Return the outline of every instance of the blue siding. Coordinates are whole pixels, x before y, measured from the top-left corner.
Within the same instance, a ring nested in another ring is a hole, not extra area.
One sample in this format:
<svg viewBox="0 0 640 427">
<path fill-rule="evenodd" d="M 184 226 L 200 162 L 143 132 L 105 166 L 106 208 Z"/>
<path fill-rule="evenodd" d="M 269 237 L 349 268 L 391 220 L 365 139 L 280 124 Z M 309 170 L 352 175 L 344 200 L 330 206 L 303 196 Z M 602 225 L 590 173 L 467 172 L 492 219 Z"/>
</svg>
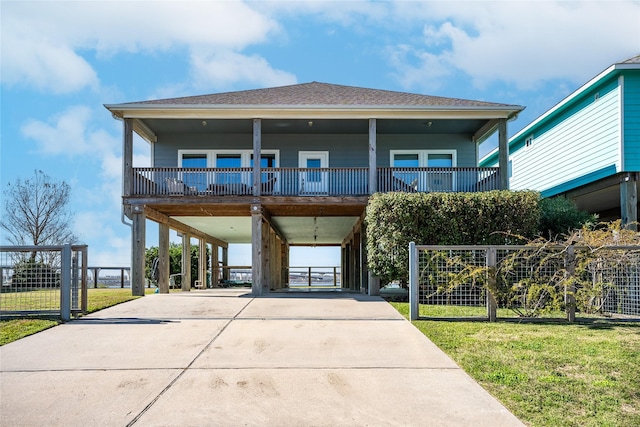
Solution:
<svg viewBox="0 0 640 427">
<path fill-rule="evenodd" d="M 640 171 L 640 72 L 629 72 L 622 72 L 624 80 L 623 86 L 624 88 L 624 98 L 623 102 L 624 116 L 624 167 L 625 171 L 636 172 Z"/>
<path fill-rule="evenodd" d="M 267 150 L 279 150 L 280 167 L 298 167 L 298 151 L 329 151 L 329 167 L 368 167 L 368 135 L 356 134 L 307 135 L 285 134 L 265 134 L 262 138 L 262 149 Z M 381 167 L 389 167 L 389 150 L 430 149 L 455 149 L 457 153 L 457 166 L 476 167 L 476 146 L 467 135 L 377 135 L 377 165 Z M 252 150 L 252 134 L 167 134 L 158 136 L 158 142 L 155 143 L 153 165 L 157 167 L 178 167 L 178 149 L 195 149 L 208 150 L 223 149 Z"/>
<path fill-rule="evenodd" d="M 529 147 L 517 149 L 511 156 L 512 166 L 512 175 L 509 186 L 513 189 L 532 189 L 540 191 L 547 190 L 568 182 L 572 182 L 596 171 L 612 166 L 616 169 L 620 169 L 620 152 L 619 148 L 620 130 L 620 93 L 609 84 L 595 88 L 583 95 L 576 103 L 574 108 L 568 109 L 553 121 L 542 123 L 534 131 L 522 135 L 523 142 L 529 135 L 533 135 L 533 144 Z"/>
</svg>

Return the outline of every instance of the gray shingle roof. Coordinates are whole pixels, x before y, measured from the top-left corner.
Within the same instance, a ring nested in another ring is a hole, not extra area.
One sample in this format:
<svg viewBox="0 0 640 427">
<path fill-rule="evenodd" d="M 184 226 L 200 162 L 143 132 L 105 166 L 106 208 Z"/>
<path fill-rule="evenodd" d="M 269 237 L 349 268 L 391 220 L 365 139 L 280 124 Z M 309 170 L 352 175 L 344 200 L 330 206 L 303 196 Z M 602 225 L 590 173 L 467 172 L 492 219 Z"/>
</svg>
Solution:
<svg viewBox="0 0 640 427">
<path fill-rule="evenodd" d="M 620 62 L 622 64 L 635 64 L 640 63 L 640 55 L 637 55 L 635 56 Z"/>
<path fill-rule="evenodd" d="M 196 106 L 200 105 L 237 106 L 242 105 L 261 106 L 388 106 L 462 108 L 520 107 L 512 105 L 425 95 L 384 90 L 372 89 L 316 82 L 269 88 L 184 97 L 146 101 L 123 104 L 150 105 Z"/>
</svg>

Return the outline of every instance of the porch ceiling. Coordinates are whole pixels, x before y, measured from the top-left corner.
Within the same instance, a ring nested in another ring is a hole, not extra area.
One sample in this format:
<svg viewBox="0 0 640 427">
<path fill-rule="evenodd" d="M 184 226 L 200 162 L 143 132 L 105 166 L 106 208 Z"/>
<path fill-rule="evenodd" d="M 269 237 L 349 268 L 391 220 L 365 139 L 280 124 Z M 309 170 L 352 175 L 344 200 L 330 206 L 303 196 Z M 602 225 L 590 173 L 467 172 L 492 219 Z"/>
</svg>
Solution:
<svg viewBox="0 0 640 427">
<path fill-rule="evenodd" d="M 262 121 L 262 134 L 368 134 L 368 120 L 362 119 L 310 119 L 266 119 Z M 425 114 L 425 119 L 377 119 L 377 134 L 445 134 L 450 133 L 475 134 L 489 119 L 442 119 L 430 118 Z M 143 119 L 144 124 L 157 135 L 168 134 L 252 134 L 252 120 L 239 119 Z"/>
<path fill-rule="evenodd" d="M 287 239 L 290 244 L 297 245 L 339 245 L 352 230 L 359 217 L 272 217 L 272 221 Z M 220 216 L 214 217 L 192 216 L 177 216 L 176 220 L 229 243 L 251 243 L 251 217 L 245 216 L 226 217 Z"/>
</svg>

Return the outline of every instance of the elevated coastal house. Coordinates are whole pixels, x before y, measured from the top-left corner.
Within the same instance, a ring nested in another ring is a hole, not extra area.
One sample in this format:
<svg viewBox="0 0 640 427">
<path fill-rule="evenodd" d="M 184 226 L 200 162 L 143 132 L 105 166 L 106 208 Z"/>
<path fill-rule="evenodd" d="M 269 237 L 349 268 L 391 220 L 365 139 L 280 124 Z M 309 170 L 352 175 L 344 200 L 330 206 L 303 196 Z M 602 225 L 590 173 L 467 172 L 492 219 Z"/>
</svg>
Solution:
<svg viewBox="0 0 640 427">
<path fill-rule="evenodd" d="M 197 237 L 203 255 L 207 244 L 212 245 L 213 265 L 226 264 L 228 244 L 252 243 L 252 290 L 255 295 L 287 287 L 290 246 L 332 245 L 342 247 L 341 278 L 343 288 L 376 293 L 376 280 L 367 272 L 363 218 L 369 195 L 378 192 L 403 191 L 483 191 L 507 187 L 506 123 L 524 108 L 520 106 L 421 95 L 313 82 L 288 86 L 199 96 L 107 105 L 114 117 L 124 122 L 123 201 L 125 213 L 132 222 L 132 293 L 143 294 L 145 219 L 159 223 L 159 284 L 162 292 L 168 289 L 168 244 L 170 228 L 182 233 L 186 242 Z M 497 131 L 504 154 L 496 167 L 478 167 L 478 144 Z M 132 141 L 134 131 L 150 144 L 152 167 L 132 167 Z M 199 278 L 207 277 L 201 264 Z M 213 284 L 220 279 L 215 268 Z M 222 260 L 218 260 L 218 248 L 222 248 Z"/>
<path fill-rule="evenodd" d="M 562 196 L 573 200 L 579 208 L 598 214 L 602 220 L 620 219 L 631 227 L 638 219 L 638 183 L 640 172 L 640 55 L 609 67 L 523 129 L 509 140 L 509 150 L 510 188 L 539 190 L 544 197 Z M 499 153 L 495 151 L 482 160 L 480 164 L 485 167 L 498 165 Z"/>
</svg>

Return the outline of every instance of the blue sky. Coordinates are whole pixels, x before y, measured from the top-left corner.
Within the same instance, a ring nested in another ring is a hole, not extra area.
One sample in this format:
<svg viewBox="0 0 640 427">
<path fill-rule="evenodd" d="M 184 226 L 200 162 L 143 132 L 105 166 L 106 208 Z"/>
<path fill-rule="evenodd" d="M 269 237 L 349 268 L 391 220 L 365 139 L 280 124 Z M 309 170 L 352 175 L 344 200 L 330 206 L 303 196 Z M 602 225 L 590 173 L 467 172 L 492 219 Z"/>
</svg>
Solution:
<svg viewBox="0 0 640 427">
<path fill-rule="evenodd" d="M 63 180 L 72 186 L 71 210 L 75 213 L 74 231 L 89 248 L 90 265 L 129 265 L 130 229 L 120 222 L 122 127 L 102 105 L 106 104 L 267 87 L 315 81 L 523 105 L 527 108 L 508 128 L 512 135 L 608 66 L 640 53 L 640 1 L 489 1 L 271 1 L 249 2 L 129 1 L 39 2 L 2 0 L 1 6 L 1 137 L 0 182 L 3 189 L 16 178 L 29 178 L 39 168 L 56 180 Z M 291 265 L 338 265 L 339 252 L 317 249 L 292 253 Z M 149 165 L 148 145 L 136 139 L 134 150 L 134 166 Z M 244 247 L 230 250 L 230 264 L 250 264 L 249 251 Z M 148 226 L 147 245 L 157 244 L 156 226 Z"/>
</svg>

